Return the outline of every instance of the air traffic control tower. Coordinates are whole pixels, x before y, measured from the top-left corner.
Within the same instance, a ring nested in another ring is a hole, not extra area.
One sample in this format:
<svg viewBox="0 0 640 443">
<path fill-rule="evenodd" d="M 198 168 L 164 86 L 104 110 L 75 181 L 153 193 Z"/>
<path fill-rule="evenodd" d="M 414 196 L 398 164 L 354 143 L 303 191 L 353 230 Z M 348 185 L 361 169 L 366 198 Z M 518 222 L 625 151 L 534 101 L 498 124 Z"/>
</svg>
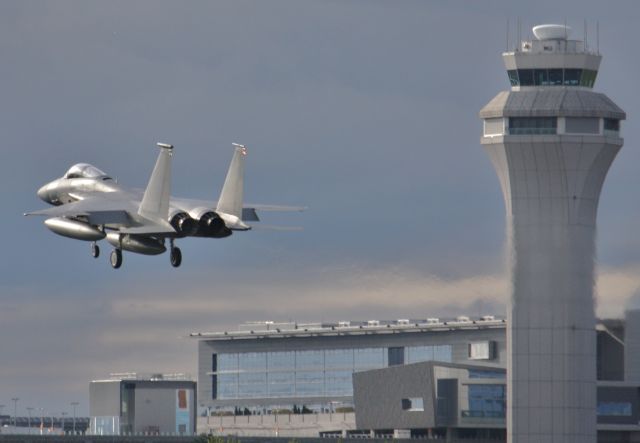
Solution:
<svg viewBox="0 0 640 443">
<path fill-rule="evenodd" d="M 479 113 L 485 125 L 481 143 L 489 155 L 499 179 L 506 206 L 508 243 L 512 280 L 512 291 L 508 305 L 507 358 L 507 433 L 509 443 L 535 442 L 596 443 L 596 346 L 594 300 L 594 273 L 596 218 L 599 196 L 607 171 L 623 143 L 620 132 L 620 122 L 626 114 L 605 95 L 592 91 L 602 56 L 586 48 L 585 42 L 569 38 L 570 29 L 562 25 L 541 25 L 533 28 L 535 40 L 522 42 L 515 51 L 502 54 L 512 89 L 498 93 Z"/>
</svg>

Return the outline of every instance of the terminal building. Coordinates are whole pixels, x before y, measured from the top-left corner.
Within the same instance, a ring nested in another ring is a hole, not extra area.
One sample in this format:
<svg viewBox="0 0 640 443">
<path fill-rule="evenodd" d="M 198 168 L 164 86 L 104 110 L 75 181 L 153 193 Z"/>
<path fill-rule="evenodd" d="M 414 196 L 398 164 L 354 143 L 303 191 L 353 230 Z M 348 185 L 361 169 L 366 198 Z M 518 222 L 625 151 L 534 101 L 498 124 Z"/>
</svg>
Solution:
<svg viewBox="0 0 640 443">
<path fill-rule="evenodd" d="M 190 334 L 198 343 L 198 404 L 204 417 L 200 418 L 198 431 L 224 434 L 285 436 L 354 435 L 473 438 L 506 440 L 506 383 L 506 319 L 491 316 L 478 318 L 460 317 L 451 319 L 437 318 L 303 324 L 266 322 L 242 324 L 237 331 L 203 332 Z M 640 341 L 628 336 L 626 341 L 636 348 L 625 355 L 625 322 L 640 324 L 640 312 L 627 312 L 628 320 L 602 320 L 597 323 L 598 419 L 599 441 L 623 441 L 631 435 L 640 436 L 639 366 Z M 640 337 L 640 326 L 630 327 L 629 332 Z M 544 402 L 544 393 L 531 393 Z"/>
</svg>

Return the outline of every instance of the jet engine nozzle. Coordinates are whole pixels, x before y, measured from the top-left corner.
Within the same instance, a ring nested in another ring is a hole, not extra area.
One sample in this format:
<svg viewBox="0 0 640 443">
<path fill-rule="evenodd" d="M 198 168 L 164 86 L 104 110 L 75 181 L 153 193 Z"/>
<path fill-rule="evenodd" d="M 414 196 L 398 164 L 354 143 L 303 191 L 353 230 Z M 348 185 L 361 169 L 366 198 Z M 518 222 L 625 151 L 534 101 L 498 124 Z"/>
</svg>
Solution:
<svg viewBox="0 0 640 443">
<path fill-rule="evenodd" d="M 186 213 L 184 212 L 179 212 L 171 216 L 169 221 L 171 225 L 176 231 L 182 237 L 194 234 L 198 227 L 197 222 Z"/>
</svg>

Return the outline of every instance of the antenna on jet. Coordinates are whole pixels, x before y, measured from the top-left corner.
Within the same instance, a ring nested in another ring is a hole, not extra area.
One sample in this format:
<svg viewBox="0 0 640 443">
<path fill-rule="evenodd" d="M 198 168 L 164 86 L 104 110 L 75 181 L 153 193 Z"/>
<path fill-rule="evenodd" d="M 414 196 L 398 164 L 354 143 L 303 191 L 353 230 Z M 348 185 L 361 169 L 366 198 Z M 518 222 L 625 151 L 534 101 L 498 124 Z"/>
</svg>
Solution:
<svg viewBox="0 0 640 443">
<path fill-rule="evenodd" d="M 161 148 L 166 149 L 172 150 L 174 146 L 170 144 L 158 142 L 156 145 Z"/>
<path fill-rule="evenodd" d="M 597 52 L 598 56 L 600 54 L 599 47 L 599 21 L 596 21 L 596 29 L 597 47 Z"/>
</svg>

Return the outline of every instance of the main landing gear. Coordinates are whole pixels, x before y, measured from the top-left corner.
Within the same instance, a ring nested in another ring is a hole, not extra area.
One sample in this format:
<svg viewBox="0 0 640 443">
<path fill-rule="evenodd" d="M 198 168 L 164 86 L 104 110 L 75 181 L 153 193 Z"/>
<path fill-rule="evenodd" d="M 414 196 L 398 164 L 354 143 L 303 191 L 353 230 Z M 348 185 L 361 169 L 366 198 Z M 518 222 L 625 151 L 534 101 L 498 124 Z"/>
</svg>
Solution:
<svg viewBox="0 0 640 443">
<path fill-rule="evenodd" d="M 122 250 L 118 248 L 116 248 L 111 252 L 110 256 L 110 260 L 111 266 L 115 269 L 117 269 L 121 267 L 123 259 L 122 254 Z"/>
<path fill-rule="evenodd" d="M 98 244 L 94 241 L 91 245 L 91 253 L 92 257 L 97 258 L 99 257 L 100 253 L 100 249 Z"/>
<path fill-rule="evenodd" d="M 174 246 L 174 240 L 170 238 L 170 262 L 172 266 L 178 268 L 181 264 L 182 260 L 182 256 L 180 248 Z"/>
</svg>

